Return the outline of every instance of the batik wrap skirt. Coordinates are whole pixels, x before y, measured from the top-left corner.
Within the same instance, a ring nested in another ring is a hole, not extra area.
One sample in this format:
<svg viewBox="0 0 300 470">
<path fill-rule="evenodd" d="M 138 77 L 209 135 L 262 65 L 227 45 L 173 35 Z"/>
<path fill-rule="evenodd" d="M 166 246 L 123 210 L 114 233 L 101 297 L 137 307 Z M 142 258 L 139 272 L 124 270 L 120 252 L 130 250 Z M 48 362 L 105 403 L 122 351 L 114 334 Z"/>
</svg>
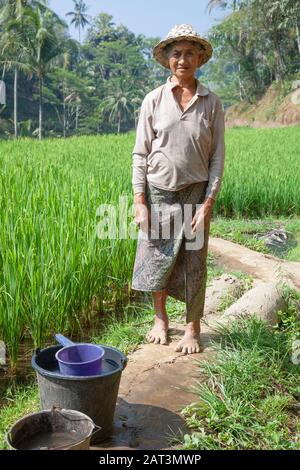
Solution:
<svg viewBox="0 0 300 470">
<path fill-rule="evenodd" d="M 146 203 L 148 210 L 153 211 L 155 223 L 155 238 L 151 234 L 152 222 L 146 230 L 139 229 L 136 254 L 132 279 L 132 286 L 133 290 L 154 292 L 166 289 L 168 295 L 186 303 L 186 321 L 189 322 L 203 317 L 207 276 L 207 254 L 210 222 L 204 228 L 204 220 L 196 238 L 196 234 L 191 234 L 189 227 L 191 220 L 197 209 L 204 202 L 208 181 L 194 183 L 178 191 L 171 191 L 158 188 L 147 182 L 145 191 Z M 167 223 L 170 228 L 164 232 Z"/>
</svg>

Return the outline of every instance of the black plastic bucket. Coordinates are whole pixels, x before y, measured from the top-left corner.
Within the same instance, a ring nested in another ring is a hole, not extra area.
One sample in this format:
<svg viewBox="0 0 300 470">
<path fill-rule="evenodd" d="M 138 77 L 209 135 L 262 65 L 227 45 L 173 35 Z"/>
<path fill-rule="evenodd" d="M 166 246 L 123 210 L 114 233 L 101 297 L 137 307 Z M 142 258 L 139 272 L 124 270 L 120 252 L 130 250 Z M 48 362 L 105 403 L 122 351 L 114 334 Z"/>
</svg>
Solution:
<svg viewBox="0 0 300 470">
<path fill-rule="evenodd" d="M 101 428 L 92 438 L 91 443 L 96 443 L 104 440 L 111 435 L 121 375 L 127 363 L 127 357 L 121 352 L 115 348 L 101 345 L 105 351 L 103 361 L 102 374 L 93 376 L 65 376 L 60 373 L 58 361 L 55 357 L 56 352 L 62 348 L 59 344 L 42 350 L 37 349 L 32 358 L 32 367 L 36 369 L 39 389 L 41 409 L 44 410 L 51 409 L 53 406 L 61 408 L 76 410 L 87 415 Z"/>
</svg>

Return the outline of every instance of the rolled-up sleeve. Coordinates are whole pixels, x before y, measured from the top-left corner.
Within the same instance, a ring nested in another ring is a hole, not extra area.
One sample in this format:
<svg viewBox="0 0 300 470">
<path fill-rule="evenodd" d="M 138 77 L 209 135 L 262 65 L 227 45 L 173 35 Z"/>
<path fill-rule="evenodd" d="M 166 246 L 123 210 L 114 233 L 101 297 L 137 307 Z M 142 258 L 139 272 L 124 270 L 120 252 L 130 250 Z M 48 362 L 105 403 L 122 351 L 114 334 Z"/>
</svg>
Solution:
<svg viewBox="0 0 300 470">
<path fill-rule="evenodd" d="M 147 157 L 151 151 L 152 142 L 155 137 L 155 134 L 152 126 L 153 116 L 153 104 L 151 99 L 147 96 L 146 96 L 143 101 L 141 106 L 137 128 L 135 145 L 132 154 L 132 182 L 134 193 L 143 193 L 145 190 L 147 166 Z"/>
<path fill-rule="evenodd" d="M 225 151 L 225 123 L 223 106 L 219 98 L 217 97 L 214 104 L 212 112 L 212 124 L 211 128 L 212 132 L 212 143 L 209 167 L 209 181 L 206 192 L 206 198 L 209 197 L 215 200 L 220 189 L 224 171 Z"/>
</svg>

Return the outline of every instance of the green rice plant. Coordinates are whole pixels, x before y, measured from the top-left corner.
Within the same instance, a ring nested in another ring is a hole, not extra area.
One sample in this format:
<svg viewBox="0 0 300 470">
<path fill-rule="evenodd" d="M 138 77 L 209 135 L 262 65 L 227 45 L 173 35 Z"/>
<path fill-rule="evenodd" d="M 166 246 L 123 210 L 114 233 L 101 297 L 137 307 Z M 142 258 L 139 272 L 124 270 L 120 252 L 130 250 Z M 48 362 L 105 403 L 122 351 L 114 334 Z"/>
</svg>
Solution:
<svg viewBox="0 0 300 470">
<path fill-rule="evenodd" d="M 131 153 L 133 148 L 135 135 L 131 132 L 124 135 L 107 135 L 91 137 L 75 137 L 68 139 L 47 139 L 41 142 L 26 138 L 15 141 L 1 141 L 0 147 L 0 336 L 6 343 L 12 366 L 16 366 L 19 346 L 24 337 L 31 337 L 35 347 L 39 347 L 57 331 L 71 335 L 85 328 L 85 314 L 94 298 L 104 310 L 106 305 L 126 303 L 132 294 L 131 280 L 136 244 L 134 238 L 99 239 L 97 235 L 97 210 L 100 204 L 114 204 L 117 209 L 120 196 L 127 196 L 130 205 L 132 201 L 131 173 L 132 169 Z M 226 160 L 224 178 L 221 191 L 216 202 L 214 213 L 228 217 L 263 217 L 267 215 L 281 215 L 300 214 L 300 204 L 298 160 L 299 156 L 299 128 L 292 127 L 283 129 L 229 129 L 226 134 Z M 118 229 L 121 222 L 119 210 L 116 221 Z M 127 225 L 131 220 L 128 215 Z"/>
<path fill-rule="evenodd" d="M 97 209 L 100 204 L 107 203 L 117 204 L 121 193 L 132 199 L 130 176 L 130 154 L 132 139 L 128 136 L 121 139 L 116 136 L 104 136 L 100 138 L 75 138 L 67 141 L 45 140 L 42 144 L 26 138 L 16 142 L 2 142 L 0 148 L 0 171 L 1 190 L 0 217 L 2 229 L 0 235 L 0 334 L 7 345 L 12 366 L 16 366 L 19 344 L 24 335 L 30 335 L 36 347 L 42 346 L 48 336 L 59 330 L 71 334 L 84 327 L 84 319 L 80 314 L 90 306 L 92 298 L 97 297 L 102 302 L 127 302 L 131 292 L 131 275 L 135 251 L 135 240 L 100 240 L 97 236 Z M 124 166 L 124 157 L 128 163 Z"/>
<path fill-rule="evenodd" d="M 298 189 L 300 182 L 299 162 L 300 146 L 300 127 L 289 127 L 274 129 L 255 129 L 237 128 L 227 130 L 226 141 L 226 156 L 224 176 L 221 193 L 217 199 L 215 206 L 216 213 L 230 217 L 263 217 L 269 215 L 288 215 L 300 213 L 300 194 Z"/>
</svg>

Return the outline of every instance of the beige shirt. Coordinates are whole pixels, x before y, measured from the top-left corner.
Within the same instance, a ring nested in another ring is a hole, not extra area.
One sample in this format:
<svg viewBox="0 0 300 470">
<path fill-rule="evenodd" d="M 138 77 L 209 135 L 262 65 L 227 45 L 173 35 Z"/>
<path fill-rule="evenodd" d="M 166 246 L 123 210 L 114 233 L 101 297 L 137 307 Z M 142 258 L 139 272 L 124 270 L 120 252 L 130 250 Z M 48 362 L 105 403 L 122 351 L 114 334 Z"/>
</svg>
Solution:
<svg viewBox="0 0 300 470">
<path fill-rule="evenodd" d="M 134 193 L 141 193 L 145 191 L 146 179 L 153 185 L 159 188 L 173 191 L 181 189 L 194 182 L 208 181 L 206 196 L 215 199 L 220 187 L 224 169 L 225 146 L 224 141 L 224 113 L 220 99 L 197 80 L 197 89 L 195 94 L 184 111 L 181 110 L 178 102 L 172 91 L 177 85 L 168 78 L 166 83 L 148 93 L 142 102 L 137 129 L 135 145 L 132 154 L 133 159 L 132 170 L 132 182 Z"/>
</svg>

